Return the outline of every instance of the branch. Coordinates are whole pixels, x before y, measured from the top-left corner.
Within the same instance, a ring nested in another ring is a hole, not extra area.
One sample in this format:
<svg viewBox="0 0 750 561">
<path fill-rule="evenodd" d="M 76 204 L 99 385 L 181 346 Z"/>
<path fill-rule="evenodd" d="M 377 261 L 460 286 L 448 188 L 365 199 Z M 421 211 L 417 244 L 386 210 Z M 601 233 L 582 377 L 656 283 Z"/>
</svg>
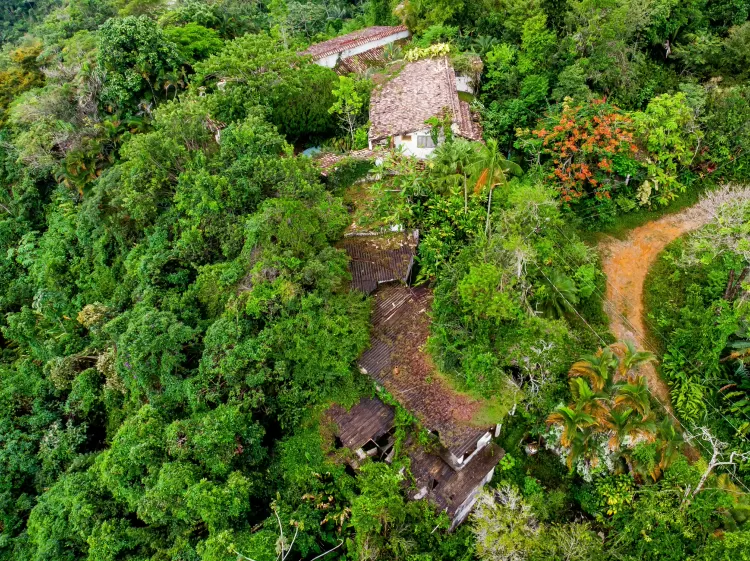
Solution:
<svg viewBox="0 0 750 561">
<path fill-rule="evenodd" d="M 339 544 L 333 548 L 317 556 L 310 561 L 315 561 L 319 559 L 332 552 L 341 546 L 345 542 L 342 540 L 340 540 Z"/>
</svg>

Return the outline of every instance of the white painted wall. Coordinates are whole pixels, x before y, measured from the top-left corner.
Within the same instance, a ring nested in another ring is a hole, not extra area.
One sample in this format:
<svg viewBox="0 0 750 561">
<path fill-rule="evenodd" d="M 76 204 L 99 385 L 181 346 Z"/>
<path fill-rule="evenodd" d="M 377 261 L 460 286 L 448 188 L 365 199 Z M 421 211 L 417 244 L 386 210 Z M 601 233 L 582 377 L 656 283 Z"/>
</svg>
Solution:
<svg viewBox="0 0 750 561">
<path fill-rule="evenodd" d="M 401 149 L 405 154 L 416 157 L 420 159 L 425 159 L 429 157 L 435 149 L 433 148 L 422 148 L 418 147 L 417 136 L 425 136 L 430 137 L 431 129 L 422 129 L 424 130 L 415 131 L 411 133 L 393 137 L 393 146 L 398 149 Z M 373 149 L 374 144 L 370 140 L 370 149 Z M 387 144 L 387 140 L 383 142 Z"/>
<path fill-rule="evenodd" d="M 456 75 L 456 86 L 458 91 L 467 93 L 474 94 L 475 92 L 473 81 L 468 75 L 457 74 Z"/>
<path fill-rule="evenodd" d="M 340 52 L 332 54 L 315 61 L 316 64 L 330 68 L 334 68 L 340 58 L 346 58 L 369 51 L 375 48 L 389 44 L 401 39 L 407 38 L 411 35 L 407 29 L 387 36 L 383 38 L 365 43 L 357 46 L 353 48 L 344 50 Z"/>
<path fill-rule="evenodd" d="M 495 468 L 492 468 L 479 484 L 475 487 L 461 506 L 457 509 L 450 527 L 451 531 L 463 522 L 467 517 L 476 502 L 479 491 L 492 479 Z"/>
</svg>

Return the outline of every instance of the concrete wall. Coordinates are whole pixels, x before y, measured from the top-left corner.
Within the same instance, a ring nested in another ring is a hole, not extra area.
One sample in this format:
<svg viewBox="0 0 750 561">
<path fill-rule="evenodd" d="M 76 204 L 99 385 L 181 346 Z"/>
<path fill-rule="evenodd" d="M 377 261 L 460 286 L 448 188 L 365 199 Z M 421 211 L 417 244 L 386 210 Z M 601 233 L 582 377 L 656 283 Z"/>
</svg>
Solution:
<svg viewBox="0 0 750 561">
<path fill-rule="evenodd" d="M 473 94 L 475 93 L 475 87 L 472 78 L 467 75 L 460 74 L 456 73 L 456 86 L 458 91 Z"/>
<path fill-rule="evenodd" d="M 408 30 L 395 33 L 383 38 L 365 43 L 353 48 L 344 50 L 340 52 L 332 54 L 315 61 L 316 64 L 330 68 L 334 68 L 340 58 L 342 59 L 366 52 L 375 48 L 387 45 L 401 39 L 407 38 L 411 35 Z"/>
<path fill-rule="evenodd" d="M 433 153 L 434 147 L 429 148 L 423 147 L 418 147 L 418 137 L 423 136 L 429 138 L 431 137 L 431 130 L 430 128 L 392 137 L 393 147 L 401 149 L 405 154 L 416 157 L 420 159 L 426 159 Z M 388 138 L 374 144 L 371 140 L 369 144 L 371 150 L 377 145 L 381 145 L 388 146 Z"/>
</svg>

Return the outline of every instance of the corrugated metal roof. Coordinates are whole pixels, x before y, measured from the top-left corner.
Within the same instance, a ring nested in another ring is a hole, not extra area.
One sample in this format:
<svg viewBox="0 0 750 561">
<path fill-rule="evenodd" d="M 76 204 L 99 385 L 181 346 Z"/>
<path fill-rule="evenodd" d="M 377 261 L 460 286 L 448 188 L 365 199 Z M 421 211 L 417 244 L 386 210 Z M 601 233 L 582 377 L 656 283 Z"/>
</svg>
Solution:
<svg viewBox="0 0 750 561">
<path fill-rule="evenodd" d="M 363 446 L 370 440 L 375 440 L 387 432 L 392 428 L 395 414 L 393 408 L 386 405 L 379 399 L 363 398 L 348 411 L 339 405 L 332 406 L 328 412 L 329 417 L 337 425 L 337 433 L 343 445 L 353 450 L 357 450 Z"/>
<path fill-rule="evenodd" d="M 375 293 L 375 306 L 372 318 L 371 346 L 360 356 L 359 367 L 389 391 L 404 408 L 413 413 L 425 427 L 438 434 L 440 441 L 457 459 L 473 451 L 481 437 L 488 431 L 488 427 L 481 427 L 471 424 L 471 419 L 478 406 L 476 401 L 454 391 L 435 373 L 435 368 L 424 348 L 429 332 L 429 315 L 432 299 L 432 292 L 426 287 L 413 288 L 395 285 L 385 285 Z"/>
<path fill-rule="evenodd" d="M 415 229 L 411 234 L 398 233 L 380 236 L 354 236 L 346 238 L 341 244 L 350 257 L 349 270 L 352 276 L 352 284 L 354 288 L 368 294 L 372 293 L 381 284 L 396 281 L 407 283 L 412 269 L 418 241 L 418 233 Z"/>
</svg>

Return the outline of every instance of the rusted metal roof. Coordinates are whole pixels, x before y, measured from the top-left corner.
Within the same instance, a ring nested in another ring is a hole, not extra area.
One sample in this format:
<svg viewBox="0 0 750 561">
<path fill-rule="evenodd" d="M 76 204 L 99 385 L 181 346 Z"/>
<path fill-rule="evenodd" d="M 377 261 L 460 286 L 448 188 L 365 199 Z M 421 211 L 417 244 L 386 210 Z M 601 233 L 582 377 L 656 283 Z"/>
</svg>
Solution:
<svg viewBox="0 0 750 561">
<path fill-rule="evenodd" d="M 342 245 L 350 258 L 349 269 L 352 276 L 352 286 L 368 295 L 376 290 L 380 284 L 397 281 L 407 284 L 412 269 L 418 241 L 418 230 L 409 234 L 403 233 L 395 233 L 377 236 L 363 235 L 355 235 L 345 238 Z"/>
<path fill-rule="evenodd" d="M 411 460 L 410 469 L 416 488 L 410 492 L 410 498 L 421 498 L 419 493 L 426 489 L 427 493 L 423 496 L 436 504 L 440 510 L 444 510 L 452 520 L 455 517 L 459 508 L 474 494 L 478 491 L 484 481 L 502 458 L 504 454 L 503 450 L 495 444 L 491 444 L 486 447 L 473 458 L 469 468 L 459 471 L 455 471 L 439 456 L 427 452 L 423 446 L 413 446 L 408 451 L 408 456 Z"/>
<path fill-rule="evenodd" d="M 406 26 L 401 25 L 399 26 L 373 26 L 331 39 L 311 46 L 299 54 L 306 55 L 311 55 L 315 60 L 363 45 L 369 42 L 376 41 L 401 32 L 408 31 Z"/>
<path fill-rule="evenodd" d="M 493 444 L 488 445 L 473 458 L 469 468 L 459 471 L 455 470 L 435 452 L 416 441 L 413 437 L 409 436 L 404 444 L 404 450 L 410 461 L 410 473 L 413 479 L 405 483 L 410 487 L 409 498 L 416 500 L 423 498 L 429 500 L 440 510 L 446 512 L 451 519 L 462 514 L 459 509 L 472 499 L 485 481 L 489 479 L 493 470 L 504 454 L 503 450 Z M 335 425 L 334 430 L 343 445 L 355 452 L 361 449 L 370 441 L 374 443 L 394 428 L 395 409 L 385 404 L 378 398 L 363 398 L 349 410 L 334 404 L 328 411 L 327 416 Z M 350 456 L 346 461 L 356 469 L 361 465 L 362 456 Z M 459 523 L 463 520 L 459 519 L 454 522 Z M 384 461 L 391 461 L 387 456 Z"/>
<path fill-rule="evenodd" d="M 428 288 L 422 287 L 413 288 L 391 284 L 383 286 L 374 294 L 375 304 L 372 319 L 371 346 L 360 356 L 359 367 L 398 400 L 402 406 L 416 416 L 425 427 L 437 433 L 441 442 L 451 454 L 458 458 L 475 451 L 478 441 L 488 432 L 488 427 L 480 427 L 471 423 L 478 406 L 477 402 L 453 390 L 437 375 L 428 353 L 424 350 L 429 332 L 429 316 L 432 300 L 432 293 Z"/>
<path fill-rule="evenodd" d="M 349 410 L 337 405 L 332 406 L 328 411 L 328 416 L 336 425 L 338 435 L 343 445 L 353 450 L 357 450 L 363 446 L 370 440 L 375 440 L 387 432 L 393 427 L 394 415 L 394 409 L 376 398 L 363 398 Z"/>
</svg>

